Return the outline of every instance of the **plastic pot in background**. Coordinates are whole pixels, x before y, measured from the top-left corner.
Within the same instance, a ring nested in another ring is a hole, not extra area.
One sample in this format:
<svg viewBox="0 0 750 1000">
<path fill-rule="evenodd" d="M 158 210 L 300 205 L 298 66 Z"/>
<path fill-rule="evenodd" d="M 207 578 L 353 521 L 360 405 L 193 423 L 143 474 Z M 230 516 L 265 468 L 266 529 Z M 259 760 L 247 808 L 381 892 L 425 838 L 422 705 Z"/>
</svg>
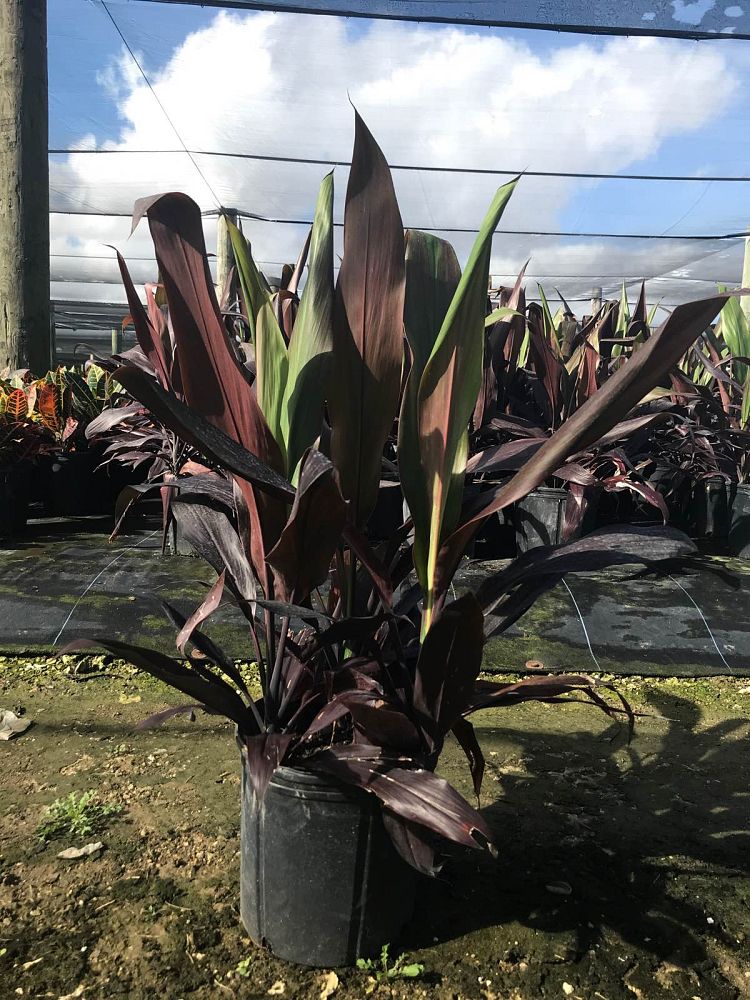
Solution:
<svg viewBox="0 0 750 1000">
<path fill-rule="evenodd" d="M 357 958 L 378 955 L 384 943 L 394 942 L 413 913 L 416 874 L 396 852 L 384 826 L 379 805 L 374 796 L 314 773 L 282 766 L 274 772 L 262 802 L 258 805 L 247 772 L 247 756 L 243 750 L 240 905 L 242 922 L 255 943 L 267 945 L 277 957 L 300 964 L 327 968 L 355 965 Z"/>
<path fill-rule="evenodd" d="M 171 556 L 196 556 L 197 554 L 191 543 L 185 537 L 182 529 L 178 520 L 173 515 L 167 528 L 165 554 Z"/>
<path fill-rule="evenodd" d="M 737 484 L 735 490 L 731 511 L 728 545 L 729 553 L 734 556 L 745 559 L 750 559 L 750 484 Z"/>
<path fill-rule="evenodd" d="M 486 560 L 511 559 L 516 555 L 516 544 L 515 527 L 511 511 L 504 509 L 489 516 L 468 546 L 465 554 L 471 559 Z M 490 481 L 476 481 L 464 485 L 464 505 L 476 503 L 481 496 L 497 490 L 502 482 Z"/>
<path fill-rule="evenodd" d="M 89 450 L 55 455 L 47 470 L 43 491 L 42 501 L 47 513 L 53 516 L 73 517 L 108 513 L 114 507 L 106 474 L 103 470 L 97 470 L 98 456 Z"/>
<path fill-rule="evenodd" d="M 516 546 L 519 553 L 541 545 L 552 545 L 578 538 L 589 533 L 596 528 L 600 501 L 602 491 L 598 488 L 588 491 L 586 508 L 581 522 L 577 529 L 564 538 L 565 514 L 570 495 L 567 489 L 554 487 L 539 487 L 517 503 L 514 508 L 512 517 L 515 525 L 515 536 Z"/>
<path fill-rule="evenodd" d="M 23 531 L 27 522 L 31 480 L 31 467 L 21 464 L 16 464 L 10 466 L 0 467 L 0 538 L 11 538 Z"/>
<path fill-rule="evenodd" d="M 703 478 L 696 483 L 691 505 L 691 519 L 693 531 L 696 538 L 709 542 L 718 549 L 724 549 L 728 542 L 734 485 L 724 477 L 718 475 Z"/>
<path fill-rule="evenodd" d="M 512 559 L 516 553 L 516 530 L 513 518 L 507 510 L 502 510 L 490 516 L 478 533 L 473 543 L 472 557 L 481 560 Z"/>
<path fill-rule="evenodd" d="M 375 507 L 367 523 L 367 536 L 374 541 L 382 541 L 390 539 L 393 535 L 404 523 L 403 494 L 399 483 L 381 485 L 378 491 Z"/>
<path fill-rule="evenodd" d="M 520 553 L 542 545 L 559 544 L 563 539 L 563 533 L 568 492 L 563 488 L 541 486 L 516 503 L 513 516 L 515 524 L 517 549 Z"/>
<path fill-rule="evenodd" d="M 112 462 L 100 468 L 103 457 L 102 449 L 96 445 L 84 450 L 41 456 L 36 465 L 33 480 L 33 500 L 41 504 L 46 515 L 70 517 L 113 513 L 118 495 L 125 486 L 143 483 L 147 465 L 134 469 Z"/>
</svg>

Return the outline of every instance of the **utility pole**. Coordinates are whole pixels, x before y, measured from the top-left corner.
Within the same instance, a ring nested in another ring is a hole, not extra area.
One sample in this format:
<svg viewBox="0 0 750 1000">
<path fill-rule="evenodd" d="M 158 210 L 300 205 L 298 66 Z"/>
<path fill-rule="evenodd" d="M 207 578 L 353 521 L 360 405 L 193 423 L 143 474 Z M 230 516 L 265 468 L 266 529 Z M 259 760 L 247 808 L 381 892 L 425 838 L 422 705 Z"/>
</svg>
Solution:
<svg viewBox="0 0 750 1000">
<path fill-rule="evenodd" d="M 0 368 L 31 368 L 36 375 L 43 375 L 52 365 L 52 336 L 50 304 L 48 123 L 47 40 L 47 0 L 0 0 Z"/>
</svg>

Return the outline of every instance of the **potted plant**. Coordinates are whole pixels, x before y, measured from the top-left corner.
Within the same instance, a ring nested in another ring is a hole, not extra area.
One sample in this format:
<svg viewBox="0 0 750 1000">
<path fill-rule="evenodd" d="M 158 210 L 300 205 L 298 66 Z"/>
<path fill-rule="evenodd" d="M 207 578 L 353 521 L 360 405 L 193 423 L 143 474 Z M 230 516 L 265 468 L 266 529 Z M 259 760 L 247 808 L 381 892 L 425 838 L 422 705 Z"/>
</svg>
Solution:
<svg viewBox="0 0 750 1000">
<path fill-rule="evenodd" d="M 103 457 L 101 467 L 131 481 L 122 483 L 114 505 L 114 524 L 110 541 L 119 534 L 126 520 L 142 498 L 159 491 L 162 511 L 162 552 L 172 555 L 190 555 L 194 553 L 181 528 L 181 506 L 175 504 L 174 499 L 181 491 L 193 493 L 204 480 L 194 478 L 212 473 L 195 451 L 137 401 L 123 390 L 112 405 L 104 410 L 86 426 L 86 440 L 96 443 Z M 170 328 L 163 290 L 159 284 L 146 284 L 146 310 L 140 302 L 122 258 L 117 254 L 131 309 L 127 322 L 134 325 L 137 343 L 133 349 L 103 362 L 110 374 L 122 363 L 136 366 L 147 373 L 178 398 L 183 398 L 179 358 L 176 353 L 174 336 Z"/>
<path fill-rule="evenodd" d="M 485 484 L 517 470 L 551 434 L 575 413 L 648 338 L 650 330 L 643 286 L 632 316 L 624 290 L 621 302 L 606 303 L 597 315 L 579 327 L 565 301 L 560 320 L 553 316 L 543 289 L 539 287 L 540 304 L 526 305 L 521 284 L 525 268 L 512 291 L 500 292 L 501 308 L 488 315 L 482 387 L 474 416 L 468 470 Z M 661 495 L 638 474 L 639 449 L 648 428 L 668 415 L 645 405 L 600 440 L 568 458 L 551 478 L 517 503 L 513 511 L 518 551 L 573 538 L 592 527 L 600 494 L 630 492 L 658 509 L 666 522 L 667 508 Z"/>
<path fill-rule="evenodd" d="M 0 538 L 14 537 L 26 524 L 30 500 L 34 465 L 50 446 L 41 427 L 30 417 L 28 394 L 22 386 L 15 384 L 16 379 L 0 379 Z"/>
<path fill-rule="evenodd" d="M 407 325 L 411 364 L 399 418 L 398 470 L 412 522 L 375 550 L 363 533 L 377 496 L 383 450 L 399 406 L 403 353 L 404 236 L 387 162 L 359 116 L 346 202 L 343 261 L 333 287 L 332 177 L 323 180 L 313 224 L 309 273 L 288 345 L 246 247 L 236 235 L 235 251 L 252 315 L 257 381 L 253 387 L 227 336 L 208 271 L 199 207 L 183 194 L 165 195 L 137 204 L 136 219 L 147 215 L 181 361 L 183 399 L 135 365 L 119 368 L 115 376 L 157 418 L 232 478 L 235 521 L 204 503 L 188 527 L 220 573 L 201 606 L 190 615 L 168 606 L 184 661 L 105 637 L 75 646 L 99 645 L 181 690 L 192 704 L 160 714 L 156 722 L 197 705 L 235 722 L 243 769 L 241 913 L 250 935 L 285 958 L 313 965 L 347 965 L 395 937 L 409 912 L 410 889 L 403 865 L 433 875 L 441 837 L 472 849 L 491 849 L 492 834 L 483 816 L 434 772 L 448 732 L 463 746 L 479 795 L 484 761 L 469 716 L 479 708 L 582 694 L 611 715 L 628 707 L 603 700 L 604 686 L 584 677 L 533 677 L 511 685 L 478 680 L 484 640 L 501 633 L 566 572 L 690 553 L 694 546 L 679 531 L 627 528 L 529 552 L 470 592 L 450 601 L 453 576 L 472 537 L 485 521 L 543 483 L 567 459 L 617 425 L 723 305 L 724 296 L 680 307 L 640 351 L 537 450 L 510 480 L 471 509 L 462 508 L 469 425 L 481 377 L 484 315 L 492 235 L 516 182 L 498 190 L 455 290 L 440 300 L 438 259 L 410 277 L 428 290 L 422 322 Z M 253 696 L 246 678 L 201 628 L 227 589 L 244 612 L 262 695 Z"/>
<path fill-rule="evenodd" d="M 37 379 L 28 371 L 13 373 L 7 385 L 25 397 L 25 418 L 37 428 L 45 443 L 34 466 L 31 488 L 33 500 L 41 503 L 47 514 L 70 516 L 100 512 L 108 506 L 112 494 L 106 474 L 97 473 L 98 455 L 88 447 L 84 434 L 86 424 L 117 396 L 118 388 L 109 375 L 97 365 L 89 364 L 84 372 L 71 368 L 60 367 Z"/>
</svg>

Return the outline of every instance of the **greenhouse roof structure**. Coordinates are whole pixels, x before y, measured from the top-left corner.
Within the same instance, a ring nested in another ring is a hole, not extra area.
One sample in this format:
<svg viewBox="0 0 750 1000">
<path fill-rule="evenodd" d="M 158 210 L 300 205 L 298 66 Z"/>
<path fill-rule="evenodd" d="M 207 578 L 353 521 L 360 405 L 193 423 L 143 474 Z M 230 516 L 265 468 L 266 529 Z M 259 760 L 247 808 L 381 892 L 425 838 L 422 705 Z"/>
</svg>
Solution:
<svg viewBox="0 0 750 1000">
<path fill-rule="evenodd" d="M 495 284 L 509 284 L 528 259 L 528 286 L 557 290 L 572 304 L 588 302 L 595 287 L 611 298 L 647 279 L 649 300 L 668 306 L 703 294 L 719 283 L 739 285 L 748 220 L 750 71 L 750 6 L 711 2 L 559 3 L 465 0 L 304 0 L 260 4 L 252 0 L 195 4 L 165 0 L 49 0 L 51 287 L 58 317 L 76 315 L 70 303 L 105 303 L 115 312 L 124 300 L 112 245 L 122 250 L 139 285 L 157 277 L 147 227 L 129 233 L 134 200 L 164 190 L 184 190 L 201 204 L 209 247 L 215 242 L 217 214 L 235 208 L 262 268 L 273 273 L 295 259 L 306 235 L 320 178 L 333 169 L 340 250 L 342 209 L 353 130 L 352 102 L 366 119 L 391 163 L 404 224 L 446 236 L 464 260 L 494 189 L 519 172 L 523 177 L 494 241 L 491 271 Z"/>
</svg>

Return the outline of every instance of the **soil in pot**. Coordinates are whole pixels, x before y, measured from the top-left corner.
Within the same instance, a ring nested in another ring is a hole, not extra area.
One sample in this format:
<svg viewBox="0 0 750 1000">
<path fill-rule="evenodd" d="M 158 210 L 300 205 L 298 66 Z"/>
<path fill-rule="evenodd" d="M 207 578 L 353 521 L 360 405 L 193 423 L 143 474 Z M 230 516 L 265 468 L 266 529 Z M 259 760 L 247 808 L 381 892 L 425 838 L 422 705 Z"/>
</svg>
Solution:
<svg viewBox="0 0 750 1000">
<path fill-rule="evenodd" d="M 278 957 L 303 965 L 332 968 L 353 965 L 358 958 L 378 955 L 383 944 L 393 942 L 411 917 L 414 903 L 415 873 L 397 853 L 385 829 L 379 805 L 373 796 L 309 771 L 280 766 L 273 774 L 262 803 L 257 803 L 247 773 L 247 755 L 243 752 L 241 843 L 241 917 L 253 941 L 267 945 Z"/>
<path fill-rule="evenodd" d="M 13 537 L 23 530 L 26 524 L 28 513 L 31 479 L 31 467 L 21 464 L 17 464 L 0 468 L 0 538 L 6 538 Z"/>
</svg>

